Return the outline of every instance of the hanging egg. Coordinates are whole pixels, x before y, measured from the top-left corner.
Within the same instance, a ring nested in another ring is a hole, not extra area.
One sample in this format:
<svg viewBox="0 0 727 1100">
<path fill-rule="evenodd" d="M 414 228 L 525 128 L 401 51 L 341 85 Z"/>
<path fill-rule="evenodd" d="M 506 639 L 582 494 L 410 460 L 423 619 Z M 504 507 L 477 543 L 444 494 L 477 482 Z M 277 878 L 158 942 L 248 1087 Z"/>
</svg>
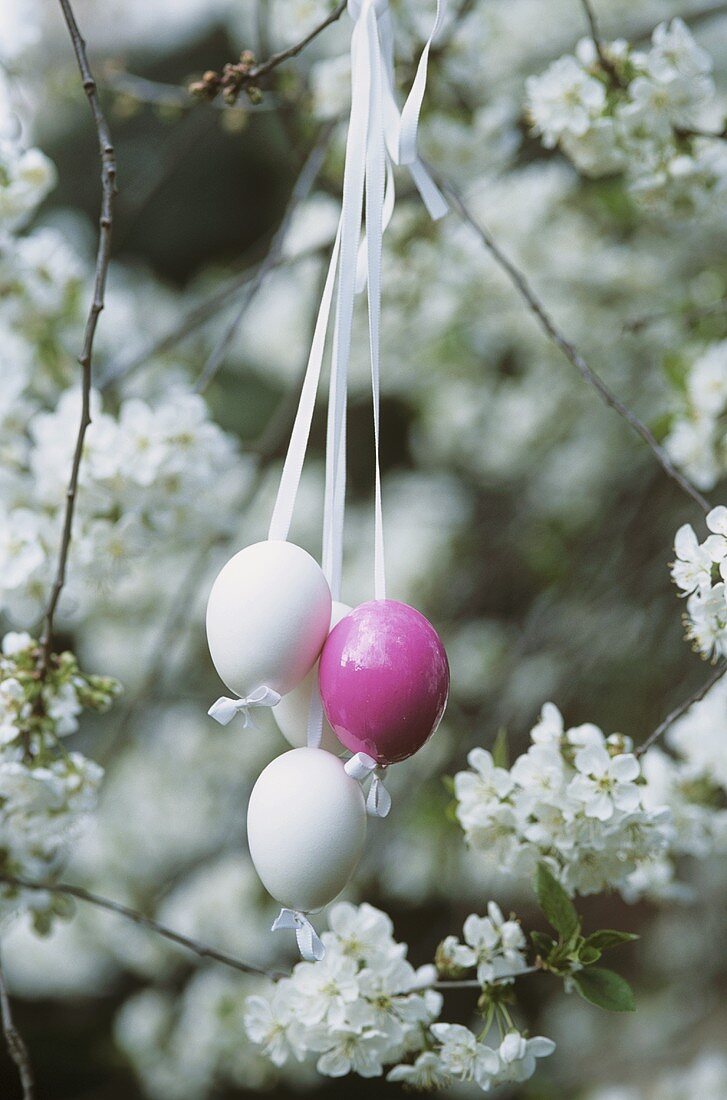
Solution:
<svg viewBox="0 0 727 1100">
<path fill-rule="evenodd" d="M 282 698 L 280 702 L 272 711 L 273 715 L 282 734 L 293 747 L 306 746 L 312 692 L 318 677 L 318 664 L 310 672 L 298 686 Z M 342 752 L 343 747 L 336 737 L 326 719 L 324 717 L 321 745 L 320 747 L 338 755 Z M 332 605 L 330 629 L 334 628 L 352 609 L 349 605 L 335 601 Z"/>
<path fill-rule="evenodd" d="M 365 603 L 357 607 L 332 630 L 324 646 L 319 663 L 319 683 L 325 714 L 339 741 L 352 752 L 364 752 L 384 766 L 410 757 L 420 748 L 437 728 L 445 709 L 449 688 L 449 667 L 444 647 L 436 631 L 423 615 L 408 605 L 392 600 L 379 600 Z"/>
<path fill-rule="evenodd" d="M 282 906 L 305 913 L 318 910 L 333 900 L 342 890 L 355 870 L 363 851 L 366 833 L 366 814 L 364 798 L 359 782 L 347 776 L 341 759 L 321 749 L 302 747 L 284 752 L 268 765 L 257 780 L 250 797 L 247 819 L 248 844 L 252 861 L 265 888 Z"/>
<path fill-rule="evenodd" d="M 270 540 L 252 545 L 235 554 L 223 567 L 215 580 L 208 600 L 206 621 L 209 650 L 217 672 L 229 689 L 242 698 L 264 685 L 284 696 L 300 683 L 315 664 L 330 627 L 331 599 L 329 587 L 320 567 L 305 550 L 289 542 Z"/>
</svg>

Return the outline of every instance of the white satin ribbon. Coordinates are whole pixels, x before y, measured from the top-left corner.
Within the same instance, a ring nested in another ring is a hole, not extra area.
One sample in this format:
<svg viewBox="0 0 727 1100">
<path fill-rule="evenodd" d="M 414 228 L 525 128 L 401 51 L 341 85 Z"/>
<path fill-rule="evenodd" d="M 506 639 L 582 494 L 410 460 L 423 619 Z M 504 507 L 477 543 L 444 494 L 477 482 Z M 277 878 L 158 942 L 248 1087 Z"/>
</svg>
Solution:
<svg viewBox="0 0 727 1100">
<path fill-rule="evenodd" d="M 338 275 L 328 416 L 323 551 L 323 564 L 334 598 L 340 597 L 343 522 L 345 507 L 346 385 L 350 352 L 354 294 L 372 278 L 380 269 L 379 223 L 383 234 L 392 216 L 395 198 L 393 164 L 406 165 L 432 218 L 441 218 L 449 207 L 416 153 L 417 127 L 425 89 L 428 60 L 433 40 L 444 20 L 445 0 L 437 0 L 437 13 L 432 31 L 421 55 L 413 85 L 400 114 L 394 94 L 394 35 L 388 0 L 349 0 L 349 12 L 354 21 L 351 43 L 352 106 L 346 145 L 342 211 L 317 320 L 302 393 L 269 530 L 269 538 L 284 539 L 288 536 L 311 426 L 336 280 Z M 378 190 L 367 204 L 367 235 L 361 240 L 364 182 L 367 176 L 371 187 L 380 188 L 380 145 L 383 138 L 385 148 L 384 165 L 386 179 L 383 206 L 380 210 Z M 378 341 L 380 307 L 376 288 L 370 321 L 371 339 Z M 378 532 L 375 575 L 379 575 L 379 591 L 383 588 L 383 536 Z M 378 352 L 372 354 L 372 387 L 377 388 Z M 373 261 L 369 260 L 367 236 L 373 225 L 375 238 L 372 243 Z M 380 528 L 380 500 L 377 501 L 377 523 Z"/>
<path fill-rule="evenodd" d="M 271 927 L 272 931 L 295 929 L 296 938 L 301 957 L 306 961 L 313 962 L 320 961 L 324 958 L 326 951 L 324 946 L 309 919 L 303 912 L 283 907 Z"/>
<path fill-rule="evenodd" d="M 208 710 L 208 715 L 222 725 L 227 726 L 237 714 L 241 714 L 243 718 L 243 729 L 254 725 L 250 712 L 253 708 L 277 706 L 281 699 L 281 695 L 269 687 L 262 686 L 245 698 L 219 697 Z"/>
<path fill-rule="evenodd" d="M 367 813 L 371 816 L 382 818 L 386 817 L 390 811 L 392 803 L 390 794 L 384 785 L 386 770 L 384 766 L 380 765 L 369 755 L 361 752 L 355 754 L 344 764 L 344 769 L 351 778 L 363 783 L 369 775 L 373 775 L 372 781 L 366 801 Z"/>
</svg>

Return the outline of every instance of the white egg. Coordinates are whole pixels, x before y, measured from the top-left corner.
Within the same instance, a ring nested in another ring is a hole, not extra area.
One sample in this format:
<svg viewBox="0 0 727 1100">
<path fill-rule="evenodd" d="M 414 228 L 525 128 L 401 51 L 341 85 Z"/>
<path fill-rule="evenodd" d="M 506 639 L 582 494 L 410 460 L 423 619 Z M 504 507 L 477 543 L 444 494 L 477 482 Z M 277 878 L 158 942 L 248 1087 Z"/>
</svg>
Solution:
<svg viewBox="0 0 727 1100">
<path fill-rule="evenodd" d="M 282 734 L 293 747 L 300 747 L 306 745 L 312 691 L 317 682 L 318 661 L 315 666 L 298 686 L 282 698 L 280 702 L 272 711 L 273 715 Z M 340 756 L 344 749 L 324 716 L 321 747 Z M 331 631 L 352 609 L 349 605 L 334 600 L 332 606 L 330 624 Z"/>
<path fill-rule="evenodd" d="M 264 541 L 243 549 L 228 561 L 215 579 L 208 602 L 206 619 L 209 650 L 218 674 L 231 691 L 243 698 L 264 685 L 284 696 L 302 681 L 316 662 L 330 628 L 331 598 L 329 587 L 320 567 L 305 550 L 287 541 Z"/>
<path fill-rule="evenodd" d="M 252 861 L 265 888 L 283 906 L 305 912 L 316 911 L 332 901 L 344 887 L 355 870 L 363 851 L 366 833 L 366 812 L 361 785 L 347 775 L 341 759 L 321 749 L 303 747 L 284 752 L 267 766 L 256 782 L 250 797 L 247 819 L 248 842 Z"/>
</svg>

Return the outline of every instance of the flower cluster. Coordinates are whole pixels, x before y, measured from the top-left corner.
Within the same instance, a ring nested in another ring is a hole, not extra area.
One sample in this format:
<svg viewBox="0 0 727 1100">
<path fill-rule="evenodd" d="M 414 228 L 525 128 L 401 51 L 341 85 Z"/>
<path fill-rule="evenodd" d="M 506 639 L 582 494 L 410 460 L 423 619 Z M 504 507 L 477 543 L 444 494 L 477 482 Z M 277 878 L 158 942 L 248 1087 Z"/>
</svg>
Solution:
<svg viewBox="0 0 727 1100">
<path fill-rule="evenodd" d="M 484 986 L 494 981 L 503 982 L 525 969 L 526 963 L 525 955 L 526 939 L 519 922 L 513 918 L 505 920 L 497 903 L 489 902 L 488 915 L 482 918 L 472 913 L 466 920 L 463 927 L 464 945 L 455 936 L 449 936 L 440 944 L 435 961 L 440 974 L 450 977 L 459 977 L 470 968 L 476 967 L 478 981 Z"/>
<path fill-rule="evenodd" d="M 233 473 L 237 450 L 230 437 L 210 421 L 203 398 L 179 389 L 153 405 L 136 398 L 123 401 L 117 418 L 100 410 L 100 399 L 94 397 L 93 420 L 88 430 L 81 475 L 70 585 L 78 588 L 79 578 L 106 589 L 128 570 L 130 562 L 147 549 L 152 541 L 171 540 L 177 549 L 197 540 L 201 531 L 227 529 L 235 516 L 230 506 L 241 489 L 240 478 Z M 80 395 L 76 389 L 65 391 L 54 411 L 35 414 L 28 449 L 13 473 L 9 474 L 0 511 L 0 603 L 18 622 L 30 621 L 37 614 L 46 592 L 48 560 L 57 546 L 64 494 L 77 427 Z"/>
<path fill-rule="evenodd" d="M 103 769 L 77 752 L 69 753 L 61 747 L 60 739 L 77 729 L 79 713 L 85 709 L 100 711 L 108 708 L 120 687 L 113 679 L 81 673 L 74 655 L 68 652 L 53 656 L 47 674 L 39 676 L 40 648 L 28 634 L 8 633 L 3 638 L 0 665 L 0 873 L 45 881 L 55 870 L 95 804 Z M 37 930 L 47 932 L 52 916 L 66 911 L 62 898 L 8 884 L 0 885 L 0 914 L 23 907 L 32 910 Z"/>
<path fill-rule="evenodd" d="M 588 894 L 611 888 L 623 888 L 638 865 L 665 849 L 670 835 L 669 814 L 665 807 L 647 808 L 644 802 L 641 769 L 628 739 L 620 735 L 605 736 L 596 725 L 586 724 L 566 730 L 559 710 L 551 703 L 544 705 L 539 723 L 531 731 L 532 746 L 508 769 L 496 765 L 491 754 L 480 747 L 469 752 L 470 769 L 455 776 L 456 812 L 469 844 L 482 853 L 500 869 L 517 876 L 531 876 L 539 862 L 545 861 L 570 893 Z"/>
<path fill-rule="evenodd" d="M 466 1026 L 454 1024 L 433 1024 L 431 1031 L 439 1046 L 435 1050 L 422 1052 L 413 1064 L 396 1066 L 388 1075 L 387 1080 L 399 1082 L 409 1087 L 424 1090 L 447 1087 L 456 1082 L 473 1082 L 485 1091 L 502 1084 L 524 1082 L 534 1075 L 537 1059 L 553 1054 L 555 1042 L 540 1035 L 529 1039 L 515 1030 L 509 1031 L 497 1047 L 487 1046 Z"/>
<path fill-rule="evenodd" d="M 720 341 L 710 345 L 690 363 L 683 379 L 680 396 L 680 405 L 672 421 L 664 446 L 674 460 L 699 487 L 710 490 L 727 472 L 727 341 Z"/>
<path fill-rule="evenodd" d="M 292 1057 L 302 1061 L 309 1052 L 316 1052 L 318 1072 L 336 1078 L 354 1072 L 366 1078 L 381 1075 L 384 1065 L 401 1061 L 407 1053 L 419 1051 L 424 1044 L 427 1028 L 440 1015 L 442 996 L 430 988 L 437 975 L 432 965 L 415 970 L 405 958 L 406 946 L 395 941 L 389 916 L 364 903 L 358 908 L 342 902 L 331 909 L 329 917 L 330 930 L 321 935 L 327 951 L 322 963 L 297 963 L 291 978 L 278 982 L 271 997 L 249 997 L 244 1024 L 249 1038 L 261 1047 L 276 1065 L 281 1066 Z"/>
<path fill-rule="evenodd" d="M 387 1080 L 418 1088 L 441 1088 L 458 1081 L 472 1081 L 485 1091 L 501 1083 L 527 1080 L 535 1071 L 536 1059 L 554 1051 L 553 1041 L 540 1037 L 528 1039 L 515 1030 L 507 1012 L 508 1032 L 496 1048 L 484 1043 L 492 1017 L 479 1038 L 465 1026 L 436 1023 L 442 1006 L 442 995 L 432 988 L 438 974 L 460 974 L 475 967 L 482 987 L 524 969 L 525 937 L 516 919 L 505 920 L 497 905 L 489 903 L 487 917 L 469 916 L 463 930 L 465 944 L 449 936 L 437 951 L 437 965 L 414 969 L 405 957 L 406 946 L 395 941 L 389 916 L 365 903 L 358 907 L 343 902 L 330 909 L 330 931 L 322 933 L 327 952 L 322 963 L 297 963 L 291 978 L 278 982 L 271 996 L 254 995 L 247 999 L 244 1023 L 248 1036 L 278 1068 L 292 1059 L 302 1061 L 313 1053 L 319 1074 L 338 1078 L 352 1072 L 364 1077 L 381 1076 L 390 1065 Z"/>
<path fill-rule="evenodd" d="M 727 507 L 720 506 L 711 510 L 705 520 L 710 533 L 706 539 L 700 543 L 694 530 L 690 525 L 683 525 L 677 532 L 674 543 L 676 558 L 671 568 L 673 581 L 687 601 L 684 619 L 687 636 L 693 643 L 694 649 L 707 658 L 727 657 Z"/>
<path fill-rule="evenodd" d="M 623 170 L 635 195 L 652 204 L 662 204 L 683 214 L 707 207 L 715 193 L 724 193 L 727 176 L 727 156 L 718 135 L 709 136 L 710 113 L 714 100 L 714 86 L 711 75 L 712 63 L 709 53 L 698 47 L 682 19 L 656 27 L 648 51 L 635 50 L 624 40 L 602 45 L 600 53 L 591 39 L 580 41 L 574 55 L 562 56 L 543 73 L 527 80 L 527 107 L 532 126 L 547 148 L 559 145 L 581 171 L 593 177 Z"/>
</svg>

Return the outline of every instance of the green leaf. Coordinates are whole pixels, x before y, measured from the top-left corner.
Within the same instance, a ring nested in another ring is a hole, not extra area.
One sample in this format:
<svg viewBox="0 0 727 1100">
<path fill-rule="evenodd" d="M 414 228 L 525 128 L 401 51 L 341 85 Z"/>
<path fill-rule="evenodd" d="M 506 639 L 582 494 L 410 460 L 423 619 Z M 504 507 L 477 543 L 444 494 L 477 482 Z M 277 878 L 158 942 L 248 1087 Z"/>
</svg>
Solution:
<svg viewBox="0 0 727 1100">
<path fill-rule="evenodd" d="M 604 929 L 591 934 L 586 940 L 586 944 L 590 947 L 597 948 L 600 952 L 639 939 L 638 935 L 633 933 L 614 930 Z"/>
<path fill-rule="evenodd" d="M 636 1010 L 633 992 L 629 984 L 619 975 L 613 971 L 604 968 L 590 967 L 572 975 L 573 982 L 578 992 L 585 1000 L 598 1007 L 610 1011 L 619 1012 Z"/>
<path fill-rule="evenodd" d="M 553 876 L 546 864 L 542 863 L 538 865 L 536 877 L 535 891 L 541 909 L 547 920 L 559 934 L 563 940 L 567 940 L 579 929 L 579 920 L 577 912 L 566 892 Z"/>
<path fill-rule="evenodd" d="M 543 933 L 533 930 L 530 934 L 531 940 L 535 948 L 543 958 L 547 958 L 551 951 L 556 945 L 554 940 L 549 936 Z"/>
<path fill-rule="evenodd" d="M 590 945 L 585 941 L 580 947 L 578 953 L 578 960 L 585 966 L 591 965 L 601 957 L 601 951 L 596 947 Z"/>
<path fill-rule="evenodd" d="M 507 731 L 505 727 L 501 727 L 494 742 L 492 750 L 492 755 L 495 766 L 507 769 L 509 768 L 509 752 Z"/>
<path fill-rule="evenodd" d="M 455 789 L 454 778 L 448 775 L 441 776 L 442 783 L 446 791 L 450 794 L 454 794 Z"/>
</svg>

